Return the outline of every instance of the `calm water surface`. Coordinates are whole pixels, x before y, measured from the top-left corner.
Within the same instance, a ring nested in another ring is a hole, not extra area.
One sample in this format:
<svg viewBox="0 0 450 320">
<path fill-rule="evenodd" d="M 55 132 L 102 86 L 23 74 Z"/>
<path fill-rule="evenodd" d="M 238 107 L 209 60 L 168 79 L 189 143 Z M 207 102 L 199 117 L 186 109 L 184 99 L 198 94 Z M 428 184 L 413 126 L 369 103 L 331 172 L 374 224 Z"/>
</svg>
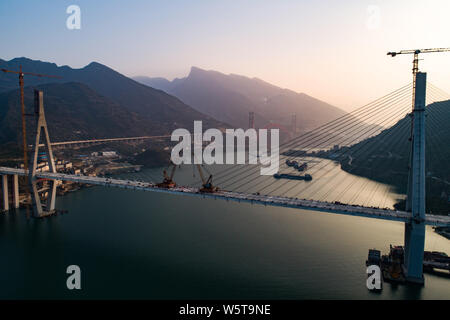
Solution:
<svg viewBox="0 0 450 320">
<path fill-rule="evenodd" d="M 403 223 L 293 209 L 272 207 L 155 193 L 98 187 L 92 187 L 57 198 L 57 208 L 69 210 L 68 214 L 42 220 L 26 220 L 24 211 L 11 212 L 0 216 L 0 299 L 31 298 L 47 299 L 51 298 L 190 299 L 244 298 L 267 299 L 450 299 L 450 278 L 426 274 L 424 287 L 396 286 L 385 284 L 382 294 L 371 294 L 366 287 L 365 261 L 369 248 L 377 248 L 387 252 L 390 244 L 403 244 Z M 66 290 L 66 267 L 72 264 L 79 265 L 82 271 L 82 291 Z M 428 228 L 426 238 L 426 249 L 450 252 L 450 241 L 438 235 Z M 137 176 L 159 175 L 160 170 L 147 170 Z M 177 174 L 192 175 L 192 170 L 186 169 Z M 384 195 L 386 188 L 379 188 Z"/>
</svg>

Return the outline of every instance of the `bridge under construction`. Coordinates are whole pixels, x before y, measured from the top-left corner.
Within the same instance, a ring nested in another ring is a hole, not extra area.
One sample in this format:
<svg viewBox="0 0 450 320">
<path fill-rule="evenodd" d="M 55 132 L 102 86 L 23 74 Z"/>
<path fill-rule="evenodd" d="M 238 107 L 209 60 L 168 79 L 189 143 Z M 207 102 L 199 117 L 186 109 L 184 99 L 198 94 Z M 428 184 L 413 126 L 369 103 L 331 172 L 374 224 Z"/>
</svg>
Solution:
<svg viewBox="0 0 450 320">
<path fill-rule="evenodd" d="M 69 181 L 86 184 L 145 191 L 154 192 L 159 192 L 178 195 L 188 195 L 197 197 L 230 201 L 243 202 L 268 206 L 275 206 L 309 210 L 348 215 L 396 221 L 407 223 L 411 222 L 411 217 L 410 213 L 404 211 L 374 208 L 370 208 L 354 205 L 350 205 L 284 197 L 242 193 L 227 191 L 217 191 L 213 193 L 201 192 L 200 188 L 179 186 L 170 188 L 158 187 L 156 183 L 116 179 L 101 177 L 92 177 L 80 175 L 75 175 L 59 173 L 43 172 L 41 173 L 36 173 L 36 178 L 63 181 Z M 450 227 L 450 216 L 445 216 L 433 215 L 427 214 L 422 222 L 428 225 Z M 26 174 L 23 169 L 19 169 L 0 167 L 0 174 L 17 176 Z M 2 189 L 7 191 L 7 186 Z"/>
<path fill-rule="evenodd" d="M 154 181 L 135 181 L 61 173 L 56 170 L 52 146 L 77 145 L 123 141 L 142 140 L 155 137 L 140 137 L 80 140 L 55 143 L 50 142 L 45 116 L 42 91 L 35 91 L 35 112 L 37 129 L 33 155 L 29 164 L 25 163 L 23 169 L 0 167 L 0 175 L 2 175 L 3 209 L 9 210 L 8 176 L 13 176 L 14 206 L 19 207 L 19 176 L 25 176 L 26 186 L 32 200 L 35 217 L 45 217 L 55 213 L 56 181 L 71 181 L 77 183 L 172 194 L 195 196 L 196 197 L 309 210 L 322 212 L 398 221 L 405 224 L 405 251 L 404 271 L 407 281 L 423 283 L 423 263 L 426 225 L 442 227 L 450 227 L 450 215 L 427 214 L 425 196 L 427 176 L 425 167 L 426 149 L 426 122 L 430 122 L 438 136 L 440 127 L 436 125 L 435 119 L 441 116 L 438 111 L 434 117 L 427 118 L 427 74 L 418 70 L 418 54 L 423 53 L 449 51 L 445 49 L 402 51 L 388 54 L 393 56 L 400 54 L 414 54 L 412 94 L 413 106 L 411 110 L 410 90 L 412 86 L 406 86 L 332 122 L 322 126 L 285 144 L 284 160 L 288 163 L 300 155 L 305 163 L 303 170 L 313 170 L 312 175 L 326 176 L 329 171 L 328 166 L 335 166 L 337 161 L 349 158 L 350 165 L 354 160 L 355 155 L 368 154 L 376 147 L 367 143 L 372 137 L 381 136 L 383 141 L 382 147 L 400 147 L 408 140 L 410 156 L 407 171 L 408 178 L 405 210 L 385 209 L 336 201 L 314 200 L 299 196 L 291 197 L 271 194 L 268 188 L 275 190 L 288 190 L 300 183 L 309 183 L 304 181 L 275 179 L 268 185 L 258 185 L 260 175 L 256 174 L 259 168 L 233 167 L 217 174 L 220 189 L 212 186 L 212 174 L 206 182 L 202 175 L 203 188 L 192 186 L 177 186 L 172 180 L 173 176 L 164 175 L 167 183 L 158 183 Z M 310 158 L 325 146 L 329 146 L 334 139 L 345 145 L 345 148 L 333 147 L 328 154 L 333 161 L 315 161 L 314 165 L 309 166 Z M 409 135 L 404 141 L 401 136 L 386 140 L 387 127 L 405 127 Z M 45 172 L 37 172 L 39 148 L 44 148 L 49 170 Z M 47 204 L 41 203 L 39 184 L 42 180 L 49 181 Z M 257 186 L 260 191 L 241 191 L 245 185 Z M 347 184 L 347 181 L 330 181 L 329 188 L 333 189 L 338 184 Z M 442 146 L 440 140 L 432 144 L 436 151 Z M 341 192 L 345 193 L 352 185 L 351 181 Z M 407 117 L 411 117 L 411 121 L 398 121 Z M 436 89 L 432 87 L 432 96 L 436 94 Z M 290 165 L 288 170 L 295 170 Z M 45 140 L 41 144 L 41 136 Z M 253 126 L 252 119 L 249 127 Z M 304 189 L 312 187 L 308 185 Z"/>
</svg>

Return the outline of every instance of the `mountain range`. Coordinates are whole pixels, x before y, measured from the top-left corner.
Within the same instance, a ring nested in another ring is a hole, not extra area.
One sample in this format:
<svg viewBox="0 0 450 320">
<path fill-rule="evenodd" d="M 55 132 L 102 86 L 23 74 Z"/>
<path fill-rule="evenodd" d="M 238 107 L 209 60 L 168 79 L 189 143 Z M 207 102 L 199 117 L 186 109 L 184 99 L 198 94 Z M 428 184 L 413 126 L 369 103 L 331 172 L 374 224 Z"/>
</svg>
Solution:
<svg viewBox="0 0 450 320">
<path fill-rule="evenodd" d="M 97 62 L 93 62 L 82 68 L 77 69 L 22 57 L 6 61 L 0 59 L 0 69 L 18 70 L 21 65 L 24 72 L 28 72 L 56 76 L 61 78 L 36 77 L 25 74 L 26 102 L 28 108 L 32 107 L 32 93 L 30 88 L 37 87 L 44 91 L 44 97 L 50 130 L 56 133 L 53 139 L 112 137 L 139 135 L 168 134 L 180 127 L 192 129 L 194 120 L 203 120 L 205 128 L 210 127 L 222 128 L 229 127 L 247 128 L 249 111 L 255 112 L 255 127 L 279 127 L 285 131 L 290 131 L 291 115 L 297 114 L 297 133 L 309 130 L 345 114 L 342 110 L 307 95 L 278 87 L 258 79 L 231 74 L 227 75 L 214 71 L 207 71 L 193 67 L 186 78 L 169 81 L 163 78 L 138 77 L 133 80 L 108 67 Z M 0 135 L 0 143 L 16 139 L 19 131 L 17 77 L 12 74 L 0 72 L 0 121 L 3 129 Z"/>
<path fill-rule="evenodd" d="M 192 67 L 188 76 L 182 79 L 177 78 L 172 81 L 159 77 L 153 78 L 143 76 L 135 77 L 135 80 L 147 85 L 164 91 L 177 97 L 184 102 L 197 110 L 214 118 L 240 128 L 248 128 L 248 112 L 255 112 L 255 127 L 260 128 L 273 124 L 275 126 L 279 125 L 282 129 L 291 130 L 291 115 L 296 115 L 297 130 L 299 133 L 308 131 L 320 125 L 335 119 L 347 113 L 336 107 L 305 94 L 278 87 L 257 78 L 251 78 L 234 74 L 227 75 L 216 71 L 208 71 L 196 67 Z"/>
<path fill-rule="evenodd" d="M 57 76 L 62 78 L 50 78 L 25 75 L 25 87 L 39 87 L 44 90 L 44 98 L 48 118 L 64 124 L 59 132 L 61 136 L 71 136 L 77 124 L 83 127 L 84 132 L 92 138 L 98 135 L 107 135 L 111 137 L 153 134 L 169 134 L 176 128 L 193 128 L 193 120 L 202 120 L 205 127 L 222 128 L 228 126 L 195 110 L 170 94 L 139 83 L 102 64 L 94 62 L 80 69 L 75 69 L 68 66 L 58 66 L 53 63 L 39 61 L 26 58 L 16 58 L 9 61 L 0 60 L 0 69 L 18 70 L 21 65 L 24 72 L 29 72 Z M 18 78 L 12 74 L 0 72 L 0 91 L 1 97 L 0 114 L 14 114 L 19 100 L 17 91 L 18 83 Z M 32 107 L 32 100 L 27 96 L 27 107 Z M 84 127 L 81 122 L 84 118 L 88 122 Z M 2 133 L 2 137 L 10 136 L 11 132 L 8 134 Z M 30 90 L 26 90 L 28 95 L 32 94 Z M 54 125 L 49 121 L 50 128 Z"/>
<path fill-rule="evenodd" d="M 44 94 L 44 104 L 50 136 L 53 141 L 82 140 L 96 138 L 106 138 L 122 136 L 128 136 L 151 135 L 165 128 L 160 124 L 149 120 L 123 107 L 118 103 L 99 94 L 88 86 L 78 82 L 70 82 L 66 83 L 55 83 L 45 84 L 24 88 L 26 113 L 32 115 L 34 108 L 33 89 L 43 90 Z M 20 131 L 21 117 L 19 99 L 19 89 L 0 93 L 0 139 L 0 143 L 17 140 Z M 27 129 L 29 141 L 33 141 L 34 129 L 34 122 L 31 118 L 27 118 Z"/>
</svg>

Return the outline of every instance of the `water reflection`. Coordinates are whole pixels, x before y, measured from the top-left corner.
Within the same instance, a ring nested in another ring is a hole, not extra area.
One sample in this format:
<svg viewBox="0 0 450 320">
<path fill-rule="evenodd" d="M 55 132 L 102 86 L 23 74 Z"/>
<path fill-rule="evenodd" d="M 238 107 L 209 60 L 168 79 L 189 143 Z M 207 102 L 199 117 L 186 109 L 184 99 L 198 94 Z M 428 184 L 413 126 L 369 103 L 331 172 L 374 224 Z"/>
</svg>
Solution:
<svg viewBox="0 0 450 320">
<path fill-rule="evenodd" d="M 58 197 L 57 208 L 69 210 L 67 214 L 44 220 L 26 219 L 24 211 L 0 215 L 0 251 L 3 257 L 0 267 L 0 298 L 93 298 L 180 299 L 213 298 L 331 299 L 450 299 L 450 279 L 427 274 L 425 288 L 385 285 L 382 294 L 373 295 L 366 288 L 365 262 L 369 248 L 377 248 L 387 253 L 390 244 L 403 244 L 403 223 L 277 207 L 264 206 L 128 190 L 94 187 Z M 70 292 L 65 288 L 66 269 L 69 264 L 78 264 L 83 272 L 82 292 Z M 450 253 L 450 242 L 427 228 L 426 249 Z M 179 169 L 178 183 L 190 183 L 199 177 L 193 177 L 192 167 Z M 144 179 L 148 175 L 161 175 L 162 170 L 154 169 L 131 175 L 136 179 Z"/>
</svg>

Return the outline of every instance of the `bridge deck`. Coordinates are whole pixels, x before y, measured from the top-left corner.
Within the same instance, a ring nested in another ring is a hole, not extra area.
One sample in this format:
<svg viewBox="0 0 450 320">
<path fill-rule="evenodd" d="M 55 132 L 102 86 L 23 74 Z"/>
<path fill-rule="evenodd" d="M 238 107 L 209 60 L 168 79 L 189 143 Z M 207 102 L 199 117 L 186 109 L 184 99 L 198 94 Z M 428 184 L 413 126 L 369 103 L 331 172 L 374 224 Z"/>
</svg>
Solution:
<svg viewBox="0 0 450 320">
<path fill-rule="evenodd" d="M 410 213 L 403 211 L 375 208 L 370 208 L 361 206 L 340 204 L 309 200 L 276 196 L 249 194 L 227 191 L 221 191 L 214 193 L 200 193 L 198 188 L 192 187 L 177 187 L 169 189 L 157 187 L 154 183 L 115 179 L 99 177 L 93 177 L 78 175 L 72 175 L 60 173 L 40 172 L 35 175 L 39 178 L 45 178 L 49 179 L 75 182 L 108 187 L 114 187 L 155 192 L 160 192 L 174 194 L 187 195 L 215 199 L 220 199 L 228 201 L 246 202 L 256 204 L 286 207 L 339 214 L 350 215 L 389 220 L 404 222 L 410 221 Z M 425 224 L 436 226 L 450 226 L 450 216 L 443 216 L 426 214 Z M 0 174 L 19 175 L 25 175 L 24 169 L 19 169 L 0 167 Z"/>
<path fill-rule="evenodd" d="M 157 136 L 144 136 L 132 137 L 114 138 L 92 139 L 86 140 L 64 141 L 51 143 L 52 146 L 70 145 L 79 144 L 95 143 L 112 142 L 124 141 L 143 140 L 152 139 L 163 138 L 167 138 L 172 136 L 170 135 L 161 135 Z M 39 144 L 40 148 L 44 146 L 44 144 Z"/>
</svg>

